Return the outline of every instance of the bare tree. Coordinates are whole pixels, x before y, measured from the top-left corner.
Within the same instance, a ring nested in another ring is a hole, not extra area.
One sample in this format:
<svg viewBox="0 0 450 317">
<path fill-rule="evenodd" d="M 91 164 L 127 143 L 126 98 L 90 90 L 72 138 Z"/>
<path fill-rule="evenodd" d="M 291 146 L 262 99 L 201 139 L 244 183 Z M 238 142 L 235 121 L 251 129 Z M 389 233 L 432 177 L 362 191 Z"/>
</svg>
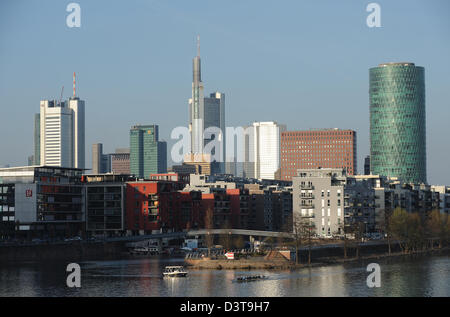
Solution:
<svg viewBox="0 0 450 317">
<path fill-rule="evenodd" d="M 356 251 L 356 257 L 358 258 L 360 257 L 360 253 L 361 243 L 363 239 L 364 236 L 365 226 L 364 222 L 360 221 L 356 221 L 353 225 L 353 230 L 355 237 L 355 241 L 356 247 L 355 245 Z"/>
<path fill-rule="evenodd" d="M 345 222 L 340 222 L 342 223 L 338 224 L 338 231 L 334 233 L 337 235 L 341 235 L 343 239 L 343 246 L 344 254 L 344 258 L 345 260 L 348 256 L 348 239 L 347 234 L 351 233 L 346 231 L 348 231 L 344 223 Z"/>
<path fill-rule="evenodd" d="M 293 222 L 292 233 L 295 244 L 296 252 L 296 264 L 300 264 L 299 254 L 299 250 L 303 243 L 307 242 L 309 246 L 308 259 L 308 264 L 312 263 L 311 262 L 311 253 L 312 233 L 313 227 L 312 222 L 310 217 L 306 217 L 298 215 L 296 216 L 294 215 L 292 220 Z"/>
<path fill-rule="evenodd" d="M 226 234 L 222 234 L 219 236 L 220 242 L 220 244 L 227 250 L 231 249 L 232 245 L 232 238 L 230 233 L 224 233 Z M 226 229 L 231 230 L 231 225 L 229 220 L 223 224 L 221 229 Z"/>
<path fill-rule="evenodd" d="M 208 249 L 208 257 L 210 256 L 211 248 L 213 245 L 214 240 L 214 236 L 213 235 L 209 233 L 209 230 L 213 229 L 214 225 L 213 218 L 213 209 L 210 207 L 208 207 L 205 212 L 204 225 L 205 223 L 205 229 L 207 229 L 207 233 L 205 237 L 205 241 Z"/>
<path fill-rule="evenodd" d="M 378 225 L 380 229 L 381 232 L 386 235 L 387 242 L 388 246 L 388 254 L 391 254 L 392 250 L 391 244 L 392 238 L 392 236 L 389 224 L 390 222 L 390 218 L 392 214 L 392 212 L 387 210 L 381 210 L 379 211 L 383 213 L 383 217 L 379 220 Z"/>
<path fill-rule="evenodd" d="M 312 218 L 308 217 L 306 222 L 305 225 L 307 241 L 308 249 L 308 265 L 312 264 L 311 263 L 312 244 L 312 240 L 314 229 L 315 231 L 315 225 L 313 220 L 312 222 Z"/>
</svg>

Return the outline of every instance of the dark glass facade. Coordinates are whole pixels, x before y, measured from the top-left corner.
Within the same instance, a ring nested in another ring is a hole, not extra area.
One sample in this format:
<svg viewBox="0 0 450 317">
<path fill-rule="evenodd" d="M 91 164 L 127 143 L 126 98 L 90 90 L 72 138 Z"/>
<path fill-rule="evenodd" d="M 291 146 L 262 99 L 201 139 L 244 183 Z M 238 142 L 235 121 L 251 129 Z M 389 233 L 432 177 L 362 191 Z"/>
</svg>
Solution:
<svg viewBox="0 0 450 317">
<path fill-rule="evenodd" d="M 416 66 L 412 63 L 387 63 L 370 69 L 370 86 L 369 90 L 370 106 L 370 142 L 371 146 L 370 165 L 371 173 L 374 174 L 401 178 L 404 182 L 421 183 L 426 183 L 426 138 L 425 115 L 425 95 L 424 68 Z"/>
</svg>

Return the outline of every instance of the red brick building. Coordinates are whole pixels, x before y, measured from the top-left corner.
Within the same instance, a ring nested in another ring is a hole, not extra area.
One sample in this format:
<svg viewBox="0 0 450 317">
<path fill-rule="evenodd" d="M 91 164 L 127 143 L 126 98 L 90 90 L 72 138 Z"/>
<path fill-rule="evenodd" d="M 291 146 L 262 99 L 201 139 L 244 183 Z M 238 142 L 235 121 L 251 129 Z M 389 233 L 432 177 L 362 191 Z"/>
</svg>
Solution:
<svg viewBox="0 0 450 317">
<path fill-rule="evenodd" d="M 280 159 L 281 179 L 291 181 L 292 177 L 297 175 L 297 169 L 327 168 L 346 168 L 347 174 L 352 175 L 357 173 L 356 139 L 356 132 L 352 130 L 326 129 L 322 130 L 294 131 L 281 132 Z"/>
<path fill-rule="evenodd" d="M 140 231 L 144 231 L 144 233 L 149 234 L 153 231 L 164 230 L 172 230 L 179 231 L 181 228 L 180 218 L 178 214 L 181 209 L 178 190 L 182 188 L 182 182 L 156 181 L 144 181 L 140 182 L 128 182 L 126 189 L 126 229 L 130 230 L 136 234 Z"/>
<path fill-rule="evenodd" d="M 154 232 L 181 231 L 185 229 L 196 229 L 205 228 L 205 216 L 208 209 L 213 210 L 213 227 L 218 229 L 227 227 L 238 228 L 246 226 L 248 215 L 248 190 L 230 189 L 223 191 L 214 191 L 210 193 L 202 193 L 198 191 L 183 192 L 184 182 L 170 181 L 149 181 L 127 182 L 126 193 L 126 228 L 133 234 L 150 234 Z"/>
<path fill-rule="evenodd" d="M 226 228 L 242 228 L 246 226 L 248 214 L 248 190 L 232 189 L 227 189 L 224 191 L 214 191 L 210 193 L 202 193 L 202 215 L 205 216 L 206 210 L 211 209 L 213 212 L 213 228 L 219 229 Z M 204 228 L 204 223 L 202 223 L 202 224 Z"/>
</svg>

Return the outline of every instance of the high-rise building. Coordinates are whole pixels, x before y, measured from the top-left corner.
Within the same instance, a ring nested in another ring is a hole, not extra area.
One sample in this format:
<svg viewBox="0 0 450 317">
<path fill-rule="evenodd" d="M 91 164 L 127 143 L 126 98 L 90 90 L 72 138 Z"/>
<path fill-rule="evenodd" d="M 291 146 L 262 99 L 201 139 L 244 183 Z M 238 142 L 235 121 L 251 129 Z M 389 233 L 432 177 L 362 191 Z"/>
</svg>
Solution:
<svg viewBox="0 0 450 317">
<path fill-rule="evenodd" d="M 103 144 L 101 143 L 97 143 L 92 145 L 92 174 L 100 174 L 107 173 L 111 172 L 111 158 L 112 154 L 103 154 Z"/>
<path fill-rule="evenodd" d="M 74 96 L 68 100 L 68 105 L 72 112 L 72 131 L 73 160 L 73 167 L 78 168 L 85 168 L 85 102 Z"/>
<path fill-rule="evenodd" d="M 199 41 L 197 55 L 193 60 L 193 71 L 192 96 L 189 100 L 189 128 L 191 136 L 191 154 L 206 154 L 211 155 L 212 165 L 214 172 L 224 173 L 226 167 L 224 163 L 226 158 L 225 147 L 225 94 L 218 92 L 210 94 L 210 97 L 204 97 L 204 87 L 201 78 L 201 63 Z"/>
<path fill-rule="evenodd" d="M 426 183 L 426 132 L 425 109 L 425 89 L 424 68 L 417 66 L 413 63 L 386 63 L 370 69 L 370 85 L 369 89 L 370 105 L 370 163 L 371 173 L 375 174 L 401 178 L 403 182 Z"/>
<path fill-rule="evenodd" d="M 281 133 L 281 180 L 291 180 L 293 176 L 297 176 L 297 169 L 332 168 L 344 168 L 349 176 L 356 174 L 357 168 L 356 132 L 352 130 L 328 129 L 317 129 L 305 131 L 288 131 Z"/>
<path fill-rule="evenodd" d="M 130 149 L 128 148 L 123 148 L 119 149 L 116 149 L 115 153 L 110 154 L 111 158 L 111 172 L 114 174 L 130 174 Z"/>
<path fill-rule="evenodd" d="M 34 155 L 30 155 L 32 156 L 28 156 L 27 161 L 27 166 L 33 166 L 34 164 L 35 158 L 34 160 Z"/>
<path fill-rule="evenodd" d="M 364 162 L 364 175 L 370 175 L 370 156 L 366 156 Z"/>
<path fill-rule="evenodd" d="M 39 148 L 39 160 L 36 159 L 36 165 L 56 166 L 85 169 L 85 102 L 76 97 L 75 92 L 75 72 L 74 74 L 74 87 L 73 96 L 66 101 L 54 101 L 44 100 L 40 102 L 40 114 L 35 116 L 35 151 Z M 39 121 L 39 134 L 36 128 Z M 37 148 L 37 141 L 41 144 Z"/>
<path fill-rule="evenodd" d="M 203 84 L 201 80 L 201 65 L 199 43 L 198 44 L 198 49 L 197 56 L 193 60 L 193 72 L 192 93 L 192 97 L 189 101 L 189 128 L 191 135 L 191 152 L 201 154 L 203 153 L 204 140 L 203 142 L 204 120 L 204 88 Z"/>
<path fill-rule="evenodd" d="M 136 125 L 131 128 L 130 133 L 130 173 L 141 178 L 148 178 L 150 174 L 165 173 L 167 172 L 167 143 L 163 141 L 159 141 L 159 127 L 156 125 Z"/>
<path fill-rule="evenodd" d="M 97 143 L 92 145 L 92 173 L 94 174 L 98 174 L 102 173 L 101 170 L 101 164 L 103 152 L 103 146 L 101 143 Z"/>
<path fill-rule="evenodd" d="M 211 93 L 209 98 L 204 98 L 204 127 L 205 131 L 204 140 L 204 146 L 207 147 L 210 142 L 215 140 L 219 142 L 210 143 L 216 146 L 206 153 L 211 154 L 212 157 L 216 157 L 216 165 L 215 169 L 220 173 L 225 173 L 225 164 L 224 164 L 226 157 L 225 147 L 226 143 L 225 134 L 225 95 L 219 92 Z M 217 132 L 217 128 L 221 130 Z"/>
<path fill-rule="evenodd" d="M 84 115 L 84 102 L 78 98 L 74 97 L 60 103 L 54 101 L 44 100 L 40 102 L 40 131 L 39 135 L 40 143 L 40 154 L 39 165 L 67 167 L 80 168 L 85 168 L 84 158 L 85 154 Z"/>
<path fill-rule="evenodd" d="M 280 167 L 280 143 L 281 133 L 286 130 L 286 126 L 272 121 L 270 122 L 254 122 L 252 126 L 245 128 L 249 133 L 244 134 L 244 154 L 245 158 L 244 167 L 244 177 L 260 179 L 275 179 L 275 173 Z"/>
</svg>

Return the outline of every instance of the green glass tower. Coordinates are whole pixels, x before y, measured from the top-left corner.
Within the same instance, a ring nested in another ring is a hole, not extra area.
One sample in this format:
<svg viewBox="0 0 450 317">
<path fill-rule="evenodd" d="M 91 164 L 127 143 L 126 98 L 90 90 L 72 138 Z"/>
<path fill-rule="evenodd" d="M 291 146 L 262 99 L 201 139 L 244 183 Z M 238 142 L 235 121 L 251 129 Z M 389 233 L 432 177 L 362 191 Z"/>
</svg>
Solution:
<svg viewBox="0 0 450 317">
<path fill-rule="evenodd" d="M 141 178 L 148 178 L 150 174 L 161 173 L 167 173 L 167 144 L 163 141 L 159 141 L 159 129 L 157 125 L 136 125 L 131 128 L 130 133 L 130 173 Z"/>
<path fill-rule="evenodd" d="M 369 75 L 370 83 L 369 93 L 370 103 L 370 169 L 372 174 L 394 177 L 399 177 L 403 182 L 420 183 L 426 183 L 426 133 L 424 68 L 416 66 L 412 63 L 386 63 L 370 69 Z"/>
</svg>

